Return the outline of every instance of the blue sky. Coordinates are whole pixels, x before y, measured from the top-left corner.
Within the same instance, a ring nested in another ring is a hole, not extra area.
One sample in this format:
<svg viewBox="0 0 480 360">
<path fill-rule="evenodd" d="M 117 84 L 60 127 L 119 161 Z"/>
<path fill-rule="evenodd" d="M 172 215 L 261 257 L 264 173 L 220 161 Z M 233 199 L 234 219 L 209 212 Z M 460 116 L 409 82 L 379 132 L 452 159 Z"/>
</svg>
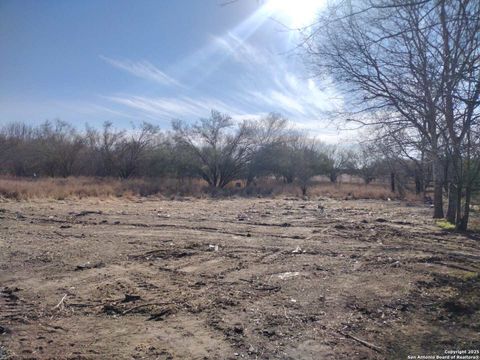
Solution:
<svg viewBox="0 0 480 360">
<path fill-rule="evenodd" d="M 224 0 L 84 0 L 80 1 L 42 0 L 0 0 L 0 124 L 15 121 L 38 123 L 48 119 L 60 118 L 81 127 L 86 123 L 97 126 L 107 120 L 122 128 L 144 120 L 169 128 L 172 119 L 178 118 L 190 121 L 207 116 L 212 108 L 228 113 L 237 119 L 257 117 L 272 111 L 282 113 L 301 128 L 313 131 L 327 142 L 336 136 L 336 131 L 325 120 L 325 112 L 342 103 L 332 84 L 325 80 L 316 80 L 308 72 L 303 59 L 295 49 L 300 39 L 297 31 L 287 29 L 309 25 L 317 11 L 321 11 L 323 0 L 239 0 L 223 7 Z"/>
</svg>

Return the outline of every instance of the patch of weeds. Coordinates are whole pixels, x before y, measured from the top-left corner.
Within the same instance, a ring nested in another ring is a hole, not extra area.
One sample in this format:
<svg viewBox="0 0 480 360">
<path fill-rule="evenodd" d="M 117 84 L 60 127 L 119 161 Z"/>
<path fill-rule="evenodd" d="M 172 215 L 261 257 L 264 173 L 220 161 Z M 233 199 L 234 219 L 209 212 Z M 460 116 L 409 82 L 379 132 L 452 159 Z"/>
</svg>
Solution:
<svg viewBox="0 0 480 360">
<path fill-rule="evenodd" d="M 474 279 L 479 277 L 479 273 L 478 272 L 468 271 L 461 275 L 462 280 L 466 281 Z"/>
<path fill-rule="evenodd" d="M 445 230 L 455 230 L 455 225 L 451 223 L 446 220 L 438 220 L 436 223 L 439 227 Z"/>
</svg>

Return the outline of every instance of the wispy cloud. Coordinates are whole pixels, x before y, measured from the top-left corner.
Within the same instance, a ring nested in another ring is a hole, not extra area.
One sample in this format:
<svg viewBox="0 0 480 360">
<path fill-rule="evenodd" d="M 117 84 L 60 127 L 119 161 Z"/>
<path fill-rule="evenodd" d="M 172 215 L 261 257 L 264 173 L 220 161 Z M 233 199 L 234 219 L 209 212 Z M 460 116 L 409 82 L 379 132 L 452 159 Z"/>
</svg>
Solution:
<svg viewBox="0 0 480 360">
<path fill-rule="evenodd" d="M 333 137 L 335 133 L 329 119 L 330 113 L 343 106 L 343 99 L 338 94 L 333 84 L 327 80 L 320 80 L 309 78 L 301 60 L 292 52 L 286 55 L 282 44 L 277 39 L 268 44 L 259 42 L 253 34 L 264 22 L 266 17 L 262 10 L 253 15 L 238 26 L 220 36 L 212 36 L 207 44 L 175 63 L 168 66 L 168 72 L 180 77 L 185 86 L 173 89 L 169 92 L 163 92 L 161 98 L 148 94 L 115 94 L 104 97 L 129 113 L 134 113 L 149 119 L 162 121 L 178 118 L 193 120 L 206 116 L 214 109 L 230 114 L 234 119 L 257 118 L 271 112 L 280 112 L 301 128 L 317 133 L 325 132 Z M 153 80 L 164 85 L 177 85 L 177 81 L 146 61 L 134 62 L 101 57 L 106 61 L 116 67 L 142 78 Z"/>
<path fill-rule="evenodd" d="M 227 32 L 224 36 L 218 37 L 213 37 L 214 41 L 221 51 L 224 51 L 236 61 L 245 64 L 268 65 L 268 54 L 263 50 L 257 48 L 248 43 L 249 40 L 243 39 L 231 32 Z"/>
<path fill-rule="evenodd" d="M 125 71 L 135 76 L 152 81 L 156 82 L 163 85 L 168 85 L 181 86 L 181 84 L 173 78 L 169 76 L 165 73 L 149 62 L 144 60 L 140 61 L 122 60 L 114 59 L 101 55 L 100 54 L 100 58 L 109 64 L 117 68 Z"/>
<path fill-rule="evenodd" d="M 31 99 L 23 101 L 19 100 L 9 99 L 5 101 L 0 100 L 0 125 L 12 121 L 26 121 L 31 124 L 37 124 L 47 120 L 59 119 L 71 122 L 80 125 L 86 123 L 93 125 L 98 125 L 106 121 L 114 121 L 118 123 L 127 123 L 138 118 L 133 114 L 129 113 L 120 108 L 106 104 L 98 99 L 92 99 L 91 101 L 77 100 L 39 100 Z"/>
<path fill-rule="evenodd" d="M 141 115 L 154 120 L 168 120 L 176 118 L 197 118 L 207 116 L 212 109 L 215 109 L 229 114 L 238 116 L 242 114 L 242 110 L 235 107 L 220 100 L 207 97 L 191 97 L 187 96 L 177 97 L 151 97 L 128 95 L 118 95 L 114 96 L 106 96 L 105 98 L 113 102 L 134 110 L 140 113 Z"/>
</svg>

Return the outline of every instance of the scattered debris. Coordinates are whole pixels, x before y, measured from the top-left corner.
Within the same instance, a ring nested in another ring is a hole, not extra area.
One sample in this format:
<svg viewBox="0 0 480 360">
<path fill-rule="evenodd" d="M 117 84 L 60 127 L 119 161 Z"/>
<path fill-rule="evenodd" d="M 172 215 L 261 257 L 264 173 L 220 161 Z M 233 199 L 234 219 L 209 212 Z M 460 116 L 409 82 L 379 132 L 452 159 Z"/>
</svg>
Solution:
<svg viewBox="0 0 480 360">
<path fill-rule="evenodd" d="M 10 301 L 15 302 L 19 300 L 19 297 L 16 295 L 14 293 L 19 291 L 20 289 L 16 287 L 14 288 L 5 287 L 2 291 L 2 293 L 3 297 L 7 299 L 7 301 Z"/>
<path fill-rule="evenodd" d="M 105 304 L 102 309 L 103 312 L 108 315 L 115 315 L 122 314 L 122 310 L 117 306 L 113 304 Z"/>
<path fill-rule="evenodd" d="M 337 330 L 338 333 L 359 343 L 379 353 L 383 353 L 383 350 L 377 346 L 347 333 Z"/>
<path fill-rule="evenodd" d="M 75 212 L 68 213 L 71 215 L 76 217 L 80 217 L 88 215 L 94 215 L 92 214 L 100 215 L 104 213 L 101 211 L 89 211 L 85 210 L 78 213 L 73 213 Z"/>
<path fill-rule="evenodd" d="M 121 301 L 124 303 L 137 301 L 141 299 L 141 296 L 137 295 L 129 294 L 125 294 L 125 298 Z"/>
<path fill-rule="evenodd" d="M 122 312 L 123 311 L 119 311 L 118 313 L 120 313 L 123 315 L 133 312 L 141 308 L 152 306 L 162 306 L 174 304 L 173 302 L 165 302 L 161 303 L 148 303 L 139 305 L 126 310 Z M 114 308 L 118 311 L 118 308 Z"/>
<path fill-rule="evenodd" d="M 233 331 L 237 334 L 242 334 L 243 336 L 244 331 L 243 327 L 241 325 L 237 324 L 233 327 Z"/>
<path fill-rule="evenodd" d="M 148 319 L 148 320 L 159 321 L 163 320 L 169 315 L 173 314 L 173 310 L 170 308 L 165 308 L 156 313 L 152 314 L 151 315 Z"/>
<path fill-rule="evenodd" d="M 266 336 L 267 337 L 272 337 L 276 335 L 276 333 L 275 329 L 271 328 L 266 329 L 262 330 L 262 335 Z"/>
<path fill-rule="evenodd" d="M 83 358 L 100 357 L 104 349 L 120 358 L 192 358 L 205 355 L 215 358 L 232 358 L 235 351 L 239 358 L 305 358 L 320 350 L 317 342 L 325 340 L 338 357 L 385 358 L 399 349 L 413 353 L 417 344 L 423 344 L 430 352 L 429 332 L 409 324 L 413 317 L 430 329 L 439 329 L 433 340 L 456 347 L 476 341 L 476 328 L 471 325 L 479 309 L 478 290 L 480 285 L 477 234 L 445 234 L 434 228 L 424 205 L 409 209 L 401 203 L 362 201 L 348 203 L 325 199 L 329 213 L 321 217 L 317 200 L 285 204 L 281 198 L 224 201 L 192 200 L 188 203 L 169 203 L 170 220 L 157 218 L 157 212 L 167 213 L 157 207 L 166 200 L 152 199 L 141 205 L 133 202 L 80 200 L 76 203 L 7 203 L 8 210 L 1 238 L 5 244 L 6 262 L 0 264 L 0 273 L 5 272 L 9 289 L 0 287 L 0 339 L 8 344 L 8 350 L 21 356 L 56 358 L 61 350 Z M 90 332 L 96 321 L 106 328 L 102 342 L 85 347 L 95 336 Z M 83 218 L 67 217 L 67 211 L 79 212 L 83 208 L 104 211 L 102 216 L 93 215 Z M 148 331 L 170 336 L 173 344 L 186 344 L 178 349 L 172 349 L 170 343 L 154 341 Z M 26 215 L 28 221 L 15 221 L 16 209 Z M 129 217 L 120 217 L 116 210 L 126 208 Z M 125 339 L 118 340 L 117 327 L 121 327 Z M 94 223 L 105 223 L 123 225 L 94 227 Z M 247 207 L 255 201 L 255 212 Z M 23 345 L 31 353 L 20 353 Z M 103 265 L 106 269 L 88 270 Z M 85 240 L 69 241 L 80 236 Z M 384 225 L 377 218 L 389 221 Z M 18 293 L 15 285 L 23 287 Z M 268 214 L 268 221 L 261 216 Z"/>
<path fill-rule="evenodd" d="M 88 262 L 83 264 L 81 264 L 76 266 L 75 271 L 88 270 L 86 269 L 101 268 L 105 266 L 105 264 L 101 261 L 93 263 Z"/>
<path fill-rule="evenodd" d="M 216 245 L 209 244 L 209 250 L 212 251 L 219 251 L 219 247 L 220 246 Z"/>
<path fill-rule="evenodd" d="M 64 294 L 64 295 L 59 302 L 55 307 L 52 308 L 55 309 L 56 309 L 60 307 L 60 305 L 63 309 L 65 299 L 67 298 L 67 294 Z"/>
<path fill-rule="evenodd" d="M 302 253 L 302 250 L 300 246 L 298 246 L 291 252 L 294 254 Z"/>
<path fill-rule="evenodd" d="M 0 335 L 9 334 L 10 332 L 10 331 L 7 327 L 0 325 Z"/>
<path fill-rule="evenodd" d="M 299 276 L 300 274 L 300 272 L 284 272 L 276 275 L 282 280 L 284 280 L 292 277 Z"/>
</svg>

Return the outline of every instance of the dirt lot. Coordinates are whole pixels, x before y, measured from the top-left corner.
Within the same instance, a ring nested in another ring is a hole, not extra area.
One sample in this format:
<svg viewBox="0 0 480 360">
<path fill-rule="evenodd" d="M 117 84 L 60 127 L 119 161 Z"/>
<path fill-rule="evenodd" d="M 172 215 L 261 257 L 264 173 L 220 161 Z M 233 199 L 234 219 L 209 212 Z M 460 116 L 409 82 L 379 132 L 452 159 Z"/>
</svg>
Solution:
<svg viewBox="0 0 480 360">
<path fill-rule="evenodd" d="M 442 354 L 449 349 L 480 349 L 480 240 L 475 234 L 458 235 L 439 229 L 430 218 L 430 208 L 397 202 L 316 200 L 293 199 L 251 199 L 166 201 L 142 199 L 137 201 L 110 200 L 4 202 L 0 206 L 0 358 L 57 359 L 406 359 L 408 355 Z"/>
</svg>

